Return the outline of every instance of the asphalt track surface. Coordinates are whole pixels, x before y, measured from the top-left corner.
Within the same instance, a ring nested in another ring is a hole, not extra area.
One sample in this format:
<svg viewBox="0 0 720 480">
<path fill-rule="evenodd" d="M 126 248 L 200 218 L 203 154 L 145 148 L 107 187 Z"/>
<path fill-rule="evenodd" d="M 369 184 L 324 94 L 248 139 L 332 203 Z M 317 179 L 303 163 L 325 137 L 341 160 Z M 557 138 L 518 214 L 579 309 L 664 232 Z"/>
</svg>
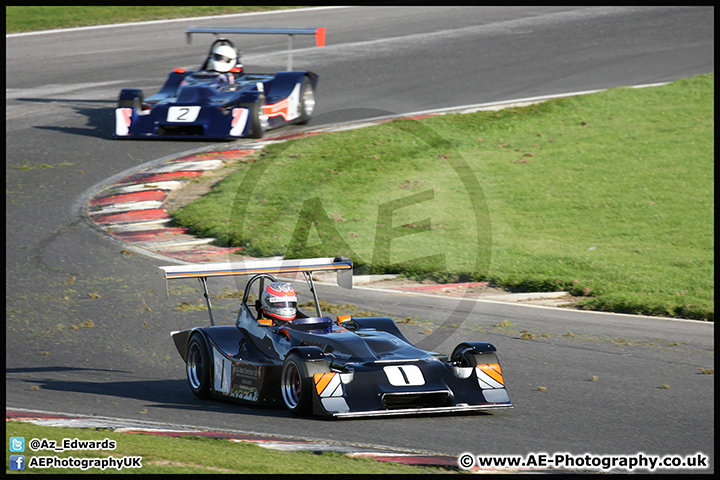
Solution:
<svg viewBox="0 0 720 480">
<path fill-rule="evenodd" d="M 198 67 L 209 44 L 198 39 L 186 47 L 183 28 L 191 26 L 327 26 L 327 46 L 317 50 L 296 41 L 294 65 L 320 74 L 317 114 L 311 126 L 436 109 L 621 86 L 662 82 L 714 71 L 714 10 L 710 8 L 553 7 L 421 8 L 382 7 L 330 9 L 14 36 L 6 40 L 6 407 L 134 419 L 454 455 L 462 453 L 527 455 L 530 451 L 608 454 L 708 454 L 714 466 L 714 376 L 701 373 L 714 365 L 714 326 L 710 323 L 616 315 L 355 289 L 350 292 L 323 286 L 325 298 L 400 318 L 411 316 L 442 323 L 456 314 L 465 322 L 434 350 L 449 351 L 461 340 L 488 340 L 497 346 L 514 409 L 483 415 L 396 418 L 334 422 L 295 418 L 284 411 L 197 400 L 188 390 L 183 366 L 167 333 L 207 322 L 204 312 L 177 312 L 180 301 L 198 302 L 195 288 L 166 305 L 152 294 L 150 276 L 158 260 L 125 250 L 122 244 L 94 229 L 83 215 L 82 200 L 113 176 L 159 159 L 212 145 L 207 142 L 119 142 L 111 140 L 113 109 L 121 87 L 157 88 L 173 67 Z M 261 36 L 244 38 L 241 46 L 248 71 L 271 71 L 284 69 L 286 39 Z M 404 324 L 403 330 L 412 341 L 429 343 L 422 328 Z M 218 301 L 219 310 L 231 323 L 234 304 Z M 534 340 L 522 340 L 523 331 L 534 333 Z"/>
</svg>

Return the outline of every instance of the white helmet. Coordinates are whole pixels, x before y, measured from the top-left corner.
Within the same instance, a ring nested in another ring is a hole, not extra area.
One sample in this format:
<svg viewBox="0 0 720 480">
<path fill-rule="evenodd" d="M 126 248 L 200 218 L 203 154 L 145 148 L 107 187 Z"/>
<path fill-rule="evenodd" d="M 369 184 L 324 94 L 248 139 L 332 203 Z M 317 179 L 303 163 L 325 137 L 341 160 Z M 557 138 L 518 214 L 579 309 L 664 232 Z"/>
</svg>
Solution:
<svg viewBox="0 0 720 480">
<path fill-rule="evenodd" d="M 228 73 L 233 67 L 234 69 L 238 57 L 237 52 L 233 47 L 226 45 L 220 45 L 213 50 L 211 59 L 210 60 L 210 69 L 222 73 Z"/>
</svg>

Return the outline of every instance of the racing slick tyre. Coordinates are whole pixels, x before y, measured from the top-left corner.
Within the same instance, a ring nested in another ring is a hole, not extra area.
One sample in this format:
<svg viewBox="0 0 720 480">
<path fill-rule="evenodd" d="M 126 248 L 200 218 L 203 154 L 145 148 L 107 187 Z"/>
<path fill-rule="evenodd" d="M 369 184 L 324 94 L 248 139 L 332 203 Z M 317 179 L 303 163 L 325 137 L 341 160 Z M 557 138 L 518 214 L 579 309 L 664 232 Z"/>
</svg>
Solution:
<svg viewBox="0 0 720 480">
<path fill-rule="evenodd" d="M 470 346 L 461 344 L 456 347 L 451 356 L 451 363 L 455 363 L 461 367 L 474 367 L 478 365 L 493 363 L 498 363 L 497 356 L 494 352 L 490 352 L 481 354 L 476 354 Z"/>
<path fill-rule="evenodd" d="M 302 82 L 300 96 L 299 114 L 300 116 L 299 124 L 305 124 L 310 120 L 315 108 L 315 100 L 314 89 L 309 77 L 305 76 Z"/>
<path fill-rule="evenodd" d="M 138 89 L 122 89 L 118 103 L 118 108 L 133 108 L 138 112 L 142 110 L 144 100 L 144 96 L 142 90 Z"/>
<path fill-rule="evenodd" d="M 268 128 L 268 119 L 264 112 L 265 102 L 264 96 L 261 96 L 257 102 L 251 106 L 250 113 L 250 130 L 247 136 L 250 138 L 261 139 Z"/>
<path fill-rule="evenodd" d="M 313 377 L 315 373 L 325 373 L 331 371 L 325 362 L 316 362 L 306 361 L 302 359 L 295 353 L 291 353 L 285 360 L 282 368 L 281 379 L 281 391 L 284 403 L 293 414 L 299 416 L 307 416 L 312 414 L 313 400 L 313 391 L 314 386 Z"/>
<path fill-rule="evenodd" d="M 205 399 L 210 399 L 210 362 L 211 362 L 206 341 L 201 334 L 195 333 L 191 338 L 188 344 L 186 360 L 186 371 L 189 384 L 192 391 L 198 398 Z"/>
</svg>

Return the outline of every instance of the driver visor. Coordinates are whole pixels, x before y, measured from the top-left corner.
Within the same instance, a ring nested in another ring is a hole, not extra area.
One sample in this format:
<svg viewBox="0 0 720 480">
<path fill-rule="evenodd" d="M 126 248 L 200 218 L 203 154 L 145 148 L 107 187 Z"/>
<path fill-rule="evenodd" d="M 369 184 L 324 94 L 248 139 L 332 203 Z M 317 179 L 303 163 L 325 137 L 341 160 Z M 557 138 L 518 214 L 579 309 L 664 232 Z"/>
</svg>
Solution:
<svg viewBox="0 0 720 480">
<path fill-rule="evenodd" d="M 272 306 L 275 309 L 286 309 L 288 308 L 295 309 L 297 304 L 296 302 L 279 302 L 277 303 L 273 303 Z"/>
<path fill-rule="evenodd" d="M 232 61 L 232 59 L 223 55 L 217 53 L 213 55 L 213 60 L 215 61 L 219 61 L 225 63 L 231 63 Z"/>
<path fill-rule="evenodd" d="M 270 305 L 274 308 L 296 308 L 297 302 L 297 296 L 291 297 L 282 297 L 270 298 L 269 301 Z"/>
</svg>

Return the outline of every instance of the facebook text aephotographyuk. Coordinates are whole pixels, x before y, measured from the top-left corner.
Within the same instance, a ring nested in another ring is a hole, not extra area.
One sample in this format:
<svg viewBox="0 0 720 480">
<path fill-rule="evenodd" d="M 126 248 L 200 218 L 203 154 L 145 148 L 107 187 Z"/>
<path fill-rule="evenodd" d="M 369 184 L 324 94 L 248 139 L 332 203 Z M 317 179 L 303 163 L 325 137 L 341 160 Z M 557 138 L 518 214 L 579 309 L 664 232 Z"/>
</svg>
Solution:
<svg viewBox="0 0 720 480">
<path fill-rule="evenodd" d="M 78 468 L 82 470 L 87 470 L 91 468 L 103 470 L 110 468 L 121 470 L 124 468 L 142 468 L 142 457 L 137 456 L 133 457 L 115 457 L 111 456 L 98 458 L 83 458 L 67 457 L 63 458 L 54 456 L 32 456 L 28 464 L 28 468 Z"/>
</svg>

